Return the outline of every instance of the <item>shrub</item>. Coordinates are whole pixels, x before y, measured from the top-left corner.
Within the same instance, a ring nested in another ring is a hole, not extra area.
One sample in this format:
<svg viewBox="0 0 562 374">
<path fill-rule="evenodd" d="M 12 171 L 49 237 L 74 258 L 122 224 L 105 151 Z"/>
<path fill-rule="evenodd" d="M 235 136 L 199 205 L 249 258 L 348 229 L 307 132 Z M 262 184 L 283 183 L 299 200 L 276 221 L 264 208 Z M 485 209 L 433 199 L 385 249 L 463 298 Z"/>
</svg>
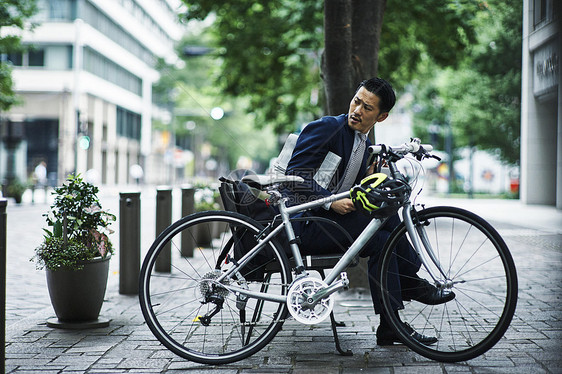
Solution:
<svg viewBox="0 0 562 374">
<path fill-rule="evenodd" d="M 83 181 L 80 176 L 70 175 L 64 185 L 54 189 L 55 199 L 50 211 L 45 215 L 47 224 L 51 229 L 45 229 L 44 241 L 35 251 L 35 255 L 31 260 L 36 262 L 36 267 L 40 269 L 47 268 L 51 270 L 63 269 L 78 270 L 83 267 L 83 263 L 99 256 L 104 257 L 113 253 L 113 246 L 107 235 L 113 232 L 109 229 L 111 222 L 116 220 L 115 216 L 106 211 L 102 210 L 97 194 L 99 190 L 96 186 Z"/>
</svg>

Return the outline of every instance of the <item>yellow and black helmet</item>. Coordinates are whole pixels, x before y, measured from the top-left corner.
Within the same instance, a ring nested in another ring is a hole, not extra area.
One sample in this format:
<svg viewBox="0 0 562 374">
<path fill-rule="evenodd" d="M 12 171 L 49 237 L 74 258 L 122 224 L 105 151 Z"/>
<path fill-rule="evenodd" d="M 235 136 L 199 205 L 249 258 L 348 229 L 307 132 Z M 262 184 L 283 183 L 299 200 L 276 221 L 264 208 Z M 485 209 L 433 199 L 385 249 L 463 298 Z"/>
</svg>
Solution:
<svg viewBox="0 0 562 374">
<path fill-rule="evenodd" d="M 350 193 L 351 198 L 357 209 L 374 216 L 379 217 L 390 215 L 396 212 L 408 198 L 411 191 L 410 186 L 405 181 L 398 179 L 392 179 L 383 173 L 375 173 L 364 178 L 359 185 L 353 187 Z"/>
</svg>

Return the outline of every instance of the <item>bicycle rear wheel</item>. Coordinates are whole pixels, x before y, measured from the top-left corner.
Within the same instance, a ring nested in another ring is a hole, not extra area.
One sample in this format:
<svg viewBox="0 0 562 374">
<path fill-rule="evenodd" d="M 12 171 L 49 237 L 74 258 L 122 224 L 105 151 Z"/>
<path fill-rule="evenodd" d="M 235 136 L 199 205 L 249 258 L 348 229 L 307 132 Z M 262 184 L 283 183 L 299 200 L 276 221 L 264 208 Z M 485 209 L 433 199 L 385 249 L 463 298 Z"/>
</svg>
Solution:
<svg viewBox="0 0 562 374">
<path fill-rule="evenodd" d="M 429 243 L 444 273 L 441 280 L 445 280 L 449 283 L 443 288 L 452 290 L 456 296 L 452 301 L 439 305 L 426 305 L 416 301 L 404 302 L 404 309 L 399 311 L 400 319 L 421 334 L 437 337 L 438 341 L 432 345 L 424 345 L 413 338 L 392 311 L 392 297 L 389 292 L 389 276 L 396 276 L 396 271 L 392 269 L 393 258 L 405 261 L 393 249 L 400 240 L 409 240 L 404 223 L 397 227 L 387 242 L 381 260 L 381 291 L 384 307 L 401 339 L 406 345 L 416 352 L 428 358 L 443 362 L 454 362 L 472 359 L 482 354 L 494 346 L 504 334 L 512 319 L 516 306 L 518 291 L 516 269 L 511 255 L 504 241 L 494 228 L 480 217 L 462 209 L 451 207 L 437 207 L 424 210 L 412 215 L 419 236 Z M 435 284 L 423 265 L 417 275 Z"/>
<path fill-rule="evenodd" d="M 149 328 L 162 344 L 178 355 L 189 360 L 206 364 L 220 364 L 233 362 L 248 357 L 263 348 L 277 333 L 287 315 L 286 303 L 246 298 L 223 287 L 228 285 L 246 288 L 251 291 L 285 296 L 292 277 L 285 252 L 272 242 L 268 242 L 256 257 L 234 275 L 219 282 L 214 280 L 234 265 L 235 251 L 248 250 L 257 243 L 255 237 L 263 228 L 260 224 L 238 213 L 220 211 L 198 213 L 182 218 L 160 234 L 147 253 L 141 270 L 139 299 L 143 315 Z"/>
</svg>

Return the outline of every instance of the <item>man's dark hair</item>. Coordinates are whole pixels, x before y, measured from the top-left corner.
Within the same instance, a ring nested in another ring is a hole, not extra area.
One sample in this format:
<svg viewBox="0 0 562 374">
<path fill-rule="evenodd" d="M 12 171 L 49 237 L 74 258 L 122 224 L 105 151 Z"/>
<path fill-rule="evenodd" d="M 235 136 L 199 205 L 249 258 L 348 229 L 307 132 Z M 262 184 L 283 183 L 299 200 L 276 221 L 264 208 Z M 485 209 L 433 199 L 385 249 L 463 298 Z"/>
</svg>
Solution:
<svg viewBox="0 0 562 374">
<path fill-rule="evenodd" d="M 390 83 L 381 78 L 375 77 L 370 79 L 362 81 L 357 88 L 356 93 L 361 87 L 365 87 L 369 91 L 377 95 L 380 99 L 380 108 L 381 112 L 389 112 L 393 107 L 395 105 L 396 99 L 395 93 Z"/>
</svg>

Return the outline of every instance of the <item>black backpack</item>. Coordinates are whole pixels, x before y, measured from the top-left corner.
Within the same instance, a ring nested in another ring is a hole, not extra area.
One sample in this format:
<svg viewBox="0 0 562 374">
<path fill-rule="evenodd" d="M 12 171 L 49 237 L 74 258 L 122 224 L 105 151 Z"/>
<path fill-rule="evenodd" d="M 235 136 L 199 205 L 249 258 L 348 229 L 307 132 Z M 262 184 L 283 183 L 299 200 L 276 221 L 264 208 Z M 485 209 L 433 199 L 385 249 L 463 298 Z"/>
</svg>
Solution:
<svg viewBox="0 0 562 374">
<path fill-rule="evenodd" d="M 219 190 L 223 204 L 226 210 L 240 213 L 257 221 L 265 227 L 277 215 L 277 211 L 262 200 L 256 197 L 251 188 L 247 184 L 240 181 L 235 181 L 222 177 L 218 179 L 222 182 Z M 274 257 L 271 253 L 271 249 L 267 248 L 263 250 L 250 261 L 242 274 L 246 280 L 253 281 L 263 280 L 265 267 L 264 265 L 271 261 Z M 231 228 L 233 232 L 234 258 L 237 262 L 250 249 L 257 244 L 255 235 L 239 228 Z"/>
<path fill-rule="evenodd" d="M 257 192 L 245 183 L 231 180 L 223 177 L 219 178 L 221 182 L 221 186 L 219 187 L 220 195 L 226 210 L 234 211 L 249 217 L 265 225 L 273 219 L 277 213 L 275 209 L 267 204 L 266 202 L 256 197 Z"/>
</svg>

